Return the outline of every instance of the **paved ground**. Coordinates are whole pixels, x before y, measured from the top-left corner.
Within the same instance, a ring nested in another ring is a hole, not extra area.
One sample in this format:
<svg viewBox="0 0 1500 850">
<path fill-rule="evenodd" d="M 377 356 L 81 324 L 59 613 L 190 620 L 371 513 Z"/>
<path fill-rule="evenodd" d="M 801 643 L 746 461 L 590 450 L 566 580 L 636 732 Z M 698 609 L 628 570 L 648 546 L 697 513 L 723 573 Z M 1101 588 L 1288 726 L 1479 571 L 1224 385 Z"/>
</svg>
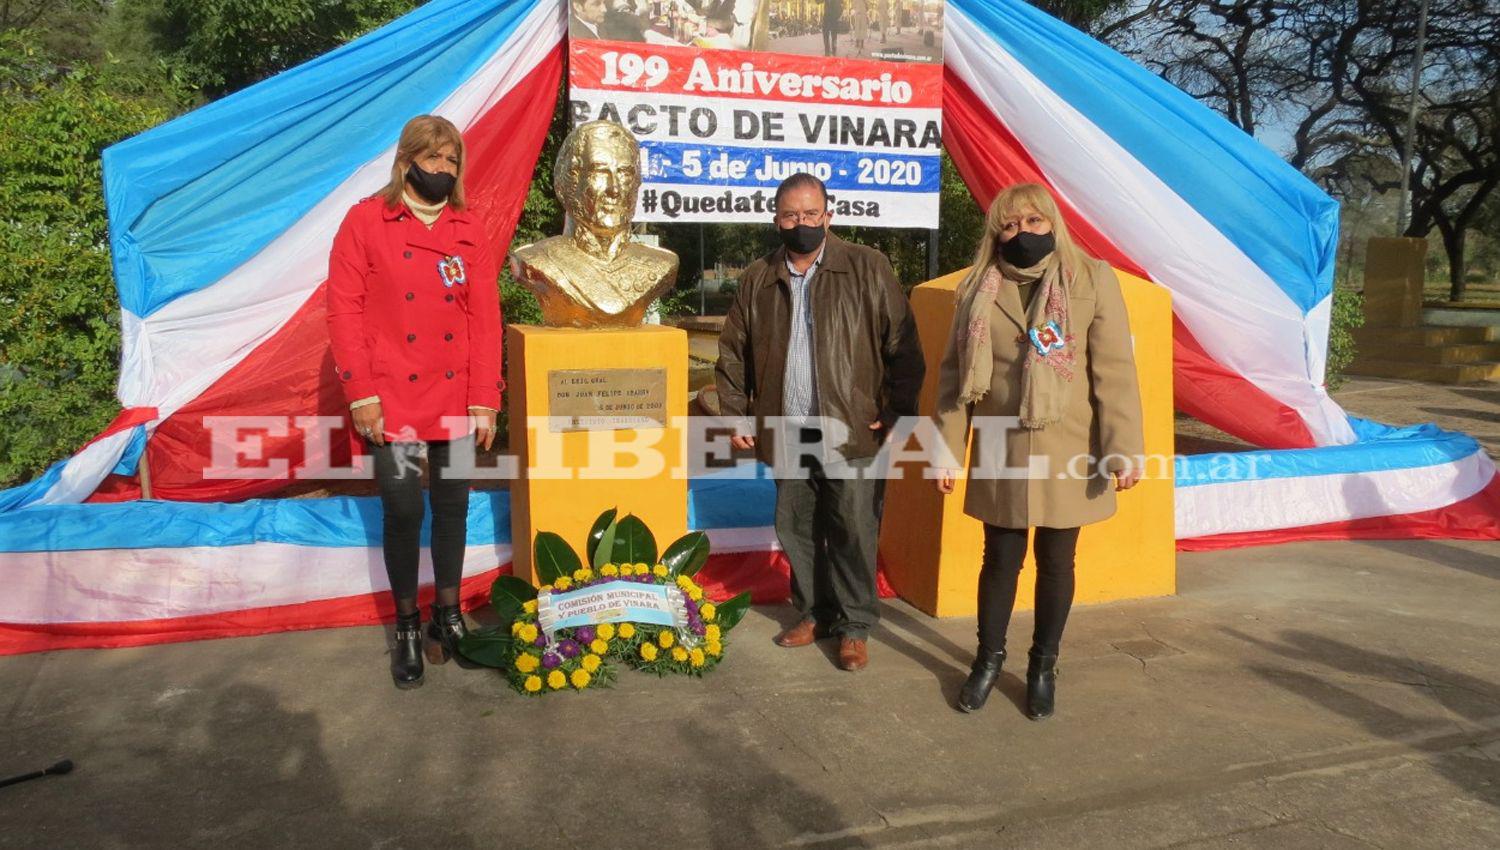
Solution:
<svg viewBox="0 0 1500 850">
<path fill-rule="evenodd" d="M 1433 422 L 1444 428 L 1470 434 L 1493 456 L 1500 459 L 1500 382 L 1482 382 L 1465 385 L 1449 385 L 1380 378 L 1351 377 L 1332 396 L 1348 411 L 1364 418 L 1392 424 Z M 1219 451 L 1238 451 L 1249 448 L 1248 444 L 1194 420 L 1178 416 L 1177 451 L 1186 454 Z"/>
<path fill-rule="evenodd" d="M 757 609 L 736 632 L 726 664 L 708 681 L 661 681 L 627 672 L 615 690 L 540 699 L 519 698 L 488 672 L 436 668 L 423 689 L 401 694 L 389 686 L 382 629 L 344 629 L 139 649 L 67 652 L 0 659 L 0 774 L 31 770 L 67 755 L 79 764 L 74 774 L 0 789 L 0 847 L 849 847 L 1497 847 L 1500 836 L 1500 545 L 1402 542 L 1302 544 L 1180 557 L 1180 596 L 1078 609 L 1065 642 L 1058 716 L 1038 725 L 1019 714 L 1017 663 L 984 713 L 963 716 L 950 708 L 972 650 L 972 620 L 931 620 L 898 603 L 887 606 L 866 673 L 842 674 L 819 649 L 781 650 L 768 642 L 785 610 Z M 1019 615 L 1011 636 L 1023 649 L 1030 616 Z"/>
</svg>

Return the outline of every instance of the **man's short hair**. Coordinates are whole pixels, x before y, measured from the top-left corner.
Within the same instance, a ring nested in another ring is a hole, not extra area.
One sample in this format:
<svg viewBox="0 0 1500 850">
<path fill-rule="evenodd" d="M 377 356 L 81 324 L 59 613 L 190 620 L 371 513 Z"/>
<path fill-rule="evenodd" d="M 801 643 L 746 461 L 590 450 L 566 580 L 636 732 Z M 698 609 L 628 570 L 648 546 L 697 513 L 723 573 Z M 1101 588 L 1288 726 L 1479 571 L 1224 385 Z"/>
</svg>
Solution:
<svg viewBox="0 0 1500 850">
<path fill-rule="evenodd" d="M 775 195 L 776 208 L 779 210 L 782 198 L 785 193 L 796 189 L 810 187 L 816 188 L 822 196 L 825 208 L 827 207 L 828 195 L 824 182 L 814 175 L 804 172 L 799 172 L 786 178 L 778 185 Z"/>
</svg>

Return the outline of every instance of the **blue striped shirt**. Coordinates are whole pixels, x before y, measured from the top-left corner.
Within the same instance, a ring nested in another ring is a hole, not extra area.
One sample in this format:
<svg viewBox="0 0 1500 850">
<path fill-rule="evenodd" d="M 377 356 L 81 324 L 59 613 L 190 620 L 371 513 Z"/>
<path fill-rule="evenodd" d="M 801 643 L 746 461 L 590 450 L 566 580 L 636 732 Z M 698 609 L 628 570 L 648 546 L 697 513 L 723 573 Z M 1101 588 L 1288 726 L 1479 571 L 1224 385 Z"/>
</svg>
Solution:
<svg viewBox="0 0 1500 850">
<path fill-rule="evenodd" d="M 818 256 L 805 272 L 796 271 L 788 258 L 787 267 L 790 280 L 791 308 L 791 323 L 783 386 L 783 414 L 794 425 L 800 426 L 819 413 L 814 344 L 814 320 L 809 295 L 810 282 L 820 265 L 824 253 L 820 250 Z"/>
</svg>

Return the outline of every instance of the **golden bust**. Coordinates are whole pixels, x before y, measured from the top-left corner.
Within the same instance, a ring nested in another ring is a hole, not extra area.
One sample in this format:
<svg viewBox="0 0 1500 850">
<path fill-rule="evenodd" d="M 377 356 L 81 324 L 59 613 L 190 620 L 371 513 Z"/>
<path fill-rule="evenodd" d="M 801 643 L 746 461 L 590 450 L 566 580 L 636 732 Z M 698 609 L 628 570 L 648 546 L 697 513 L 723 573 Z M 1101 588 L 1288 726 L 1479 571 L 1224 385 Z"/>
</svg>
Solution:
<svg viewBox="0 0 1500 850">
<path fill-rule="evenodd" d="M 511 272 L 537 296 L 546 326 L 591 328 L 640 326 L 651 303 L 675 285 L 679 259 L 675 253 L 631 241 L 630 227 L 640 183 L 638 142 L 628 129 L 617 123 L 600 120 L 579 125 L 564 139 L 555 164 L 552 185 L 568 216 L 564 234 L 517 248 L 511 253 Z"/>
</svg>

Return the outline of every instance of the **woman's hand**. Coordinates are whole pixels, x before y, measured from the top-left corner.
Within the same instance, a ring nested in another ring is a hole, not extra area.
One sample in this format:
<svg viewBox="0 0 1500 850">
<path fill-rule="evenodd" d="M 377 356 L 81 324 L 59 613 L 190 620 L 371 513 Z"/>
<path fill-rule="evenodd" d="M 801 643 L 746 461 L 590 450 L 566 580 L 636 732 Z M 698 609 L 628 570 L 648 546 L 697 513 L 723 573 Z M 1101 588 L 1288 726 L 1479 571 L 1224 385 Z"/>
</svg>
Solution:
<svg viewBox="0 0 1500 850">
<path fill-rule="evenodd" d="M 1114 473 L 1115 483 L 1115 491 L 1119 492 L 1133 488 L 1141 479 L 1142 475 L 1141 470 L 1133 468 Z"/>
<path fill-rule="evenodd" d="M 937 491 L 943 495 L 949 495 L 953 493 L 955 488 L 958 474 L 958 470 L 945 468 L 940 470 L 939 476 L 934 480 Z"/>
<path fill-rule="evenodd" d="M 377 401 L 354 408 L 351 412 L 354 427 L 357 433 L 373 442 L 376 446 L 383 446 L 385 442 L 383 431 L 383 416 L 382 405 Z"/>
<path fill-rule="evenodd" d="M 470 407 L 469 411 L 475 422 L 475 430 L 476 444 L 485 451 L 490 449 L 496 433 L 496 427 L 497 411 L 488 408 L 478 407 Z"/>
</svg>

